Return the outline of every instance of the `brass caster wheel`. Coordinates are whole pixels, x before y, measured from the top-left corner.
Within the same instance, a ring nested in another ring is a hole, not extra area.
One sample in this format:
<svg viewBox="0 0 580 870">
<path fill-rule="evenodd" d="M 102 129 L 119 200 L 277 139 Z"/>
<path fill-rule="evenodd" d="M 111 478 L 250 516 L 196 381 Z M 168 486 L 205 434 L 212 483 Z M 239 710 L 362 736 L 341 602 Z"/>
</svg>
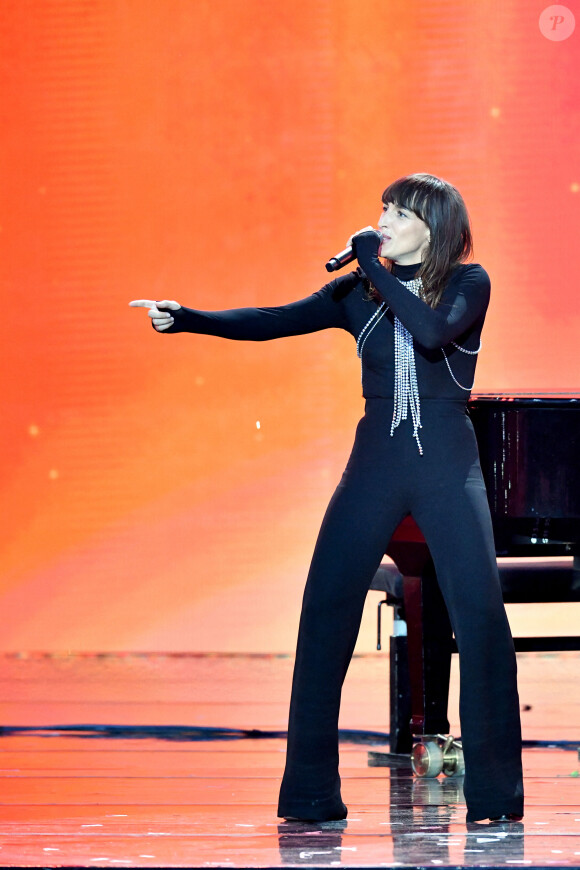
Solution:
<svg viewBox="0 0 580 870">
<path fill-rule="evenodd" d="M 465 767 L 463 751 L 461 745 L 454 740 L 449 747 L 444 752 L 443 766 L 442 768 L 444 775 L 449 777 L 456 776 L 463 776 L 465 772 Z"/>
<path fill-rule="evenodd" d="M 411 754 L 411 762 L 414 773 L 419 777 L 436 777 L 442 772 L 444 758 L 442 749 L 437 741 L 433 739 L 429 739 L 419 743 L 414 746 Z"/>
</svg>

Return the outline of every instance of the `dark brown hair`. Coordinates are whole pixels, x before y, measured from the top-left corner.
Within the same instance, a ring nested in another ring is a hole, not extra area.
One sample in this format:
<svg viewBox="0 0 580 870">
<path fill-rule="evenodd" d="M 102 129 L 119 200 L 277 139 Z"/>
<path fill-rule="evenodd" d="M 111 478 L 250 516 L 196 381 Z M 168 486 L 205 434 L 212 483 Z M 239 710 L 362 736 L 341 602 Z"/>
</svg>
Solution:
<svg viewBox="0 0 580 870">
<path fill-rule="evenodd" d="M 435 308 L 440 300 L 450 273 L 473 253 L 473 244 L 468 213 L 462 196 L 452 184 L 438 177 L 423 173 L 418 173 L 399 178 L 388 186 L 383 193 L 382 200 L 384 204 L 390 203 L 411 210 L 429 227 L 430 241 L 420 269 L 415 277 L 421 277 L 423 284 L 422 296 L 431 307 Z M 392 269 L 393 261 L 387 260 L 387 268 Z"/>
</svg>

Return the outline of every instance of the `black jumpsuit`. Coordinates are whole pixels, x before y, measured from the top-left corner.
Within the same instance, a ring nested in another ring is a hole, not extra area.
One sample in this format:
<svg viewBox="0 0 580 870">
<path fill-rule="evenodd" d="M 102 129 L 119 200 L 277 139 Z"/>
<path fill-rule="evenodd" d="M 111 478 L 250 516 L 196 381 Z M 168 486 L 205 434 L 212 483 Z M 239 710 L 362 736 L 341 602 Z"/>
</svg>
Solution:
<svg viewBox="0 0 580 870">
<path fill-rule="evenodd" d="M 489 300 L 490 281 L 486 271 L 478 264 L 460 264 L 450 274 L 440 303 L 434 310 L 400 282 L 412 279 L 420 265 L 394 266 L 391 274 L 377 260 L 361 263 L 389 309 L 369 333 L 362 352 L 364 415 L 358 425 L 350 458 L 325 514 L 314 551 L 303 598 L 290 707 L 286 766 L 280 792 L 278 816 L 317 820 L 346 817 L 338 769 L 338 718 L 342 685 L 354 649 L 368 588 L 399 521 L 411 513 L 427 540 L 458 646 L 460 662 L 460 719 L 466 769 L 464 783 L 468 823 L 508 813 L 523 815 L 520 719 L 514 647 L 503 604 L 496 563 L 492 527 L 473 428 L 465 410 L 468 393 L 454 382 L 442 351 L 444 347 L 454 378 L 465 387 L 472 385 L 477 355 L 461 353 L 451 342 L 476 351 Z M 343 328 L 357 338 L 381 302 L 368 297 L 368 285 L 360 271 L 339 277 L 305 299 L 284 306 L 211 312 L 182 308 L 172 313 L 176 321 L 167 332 L 195 332 L 242 340 L 258 341 L 313 332 L 330 327 Z M 391 433 L 394 389 L 394 314 L 413 336 L 421 407 L 420 454 L 409 417 Z"/>
</svg>

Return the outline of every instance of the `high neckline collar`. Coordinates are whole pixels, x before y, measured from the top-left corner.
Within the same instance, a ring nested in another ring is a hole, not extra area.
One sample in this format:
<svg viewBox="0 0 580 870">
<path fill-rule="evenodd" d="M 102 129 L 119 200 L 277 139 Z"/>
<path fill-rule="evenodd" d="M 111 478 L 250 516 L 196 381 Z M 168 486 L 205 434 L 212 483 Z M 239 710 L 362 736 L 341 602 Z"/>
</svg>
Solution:
<svg viewBox="0 0 580 870">
<path fill-rule="evenodd" d="M 421 262 L 415 264 L 403 265 L 393 262 L 392 267 L 392 274 L 399 279 L 405 281 L 410 280 L 415 277 L 422 264 Z"/>
</svg>

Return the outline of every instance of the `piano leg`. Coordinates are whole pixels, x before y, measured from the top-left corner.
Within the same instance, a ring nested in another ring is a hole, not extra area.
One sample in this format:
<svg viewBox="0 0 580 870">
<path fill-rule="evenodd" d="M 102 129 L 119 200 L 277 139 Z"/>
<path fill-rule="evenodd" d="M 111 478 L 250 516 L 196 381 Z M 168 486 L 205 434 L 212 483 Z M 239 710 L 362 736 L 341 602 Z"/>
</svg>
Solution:
<svg viewBox="0 0 580 870">
<path fill-rule="evenodd" d="M 400 754 L 410 754 L 414 736 L 449 732 L 447 713 L 450 674 L 452 631 L 446 607 L 438 585 L 432 561 L 428 558 L 421 577 L 404 576 L 403 585 L 405 619 L 407 626 L 407 637 L 391 637 L 390 648 L 390 719 L 391 751 Z M 404 559 L 400 559 L 402 568 Z"/>
<path fill-rule="evenodd" d="M 390 637 L 390 729 L 390 753 L 410 755 L 413 744 L 413 739 L 410 728 L 411 712 L 411 689 L 409 675 L 409 663 L 406 636 L 395 635 Z"/>
<path fill-rule="evenodd" d="M 422 622 L 424 677 L 424 729 L 422 733 L 431 734 L 441 733 L 445 734 L 449 733 L 448 702 L 453 634 L 446 606 L 438 584 L 432 560 L 429 560 L 422 575 L 421 590 L 423 618 Z"/>
<path fill-rule="evenodd" d="M 426 733 L 425 726 L 425 690 L 424 667 L 422 590 L 421 578 L 416 576 L 404 576 L 403 583 L 404 602 L 407 625 L 407 638 L 408 664 L 411 694 L 411 709 L 410 730 L 412 735 L 420 735 Z"/>
</svg>

